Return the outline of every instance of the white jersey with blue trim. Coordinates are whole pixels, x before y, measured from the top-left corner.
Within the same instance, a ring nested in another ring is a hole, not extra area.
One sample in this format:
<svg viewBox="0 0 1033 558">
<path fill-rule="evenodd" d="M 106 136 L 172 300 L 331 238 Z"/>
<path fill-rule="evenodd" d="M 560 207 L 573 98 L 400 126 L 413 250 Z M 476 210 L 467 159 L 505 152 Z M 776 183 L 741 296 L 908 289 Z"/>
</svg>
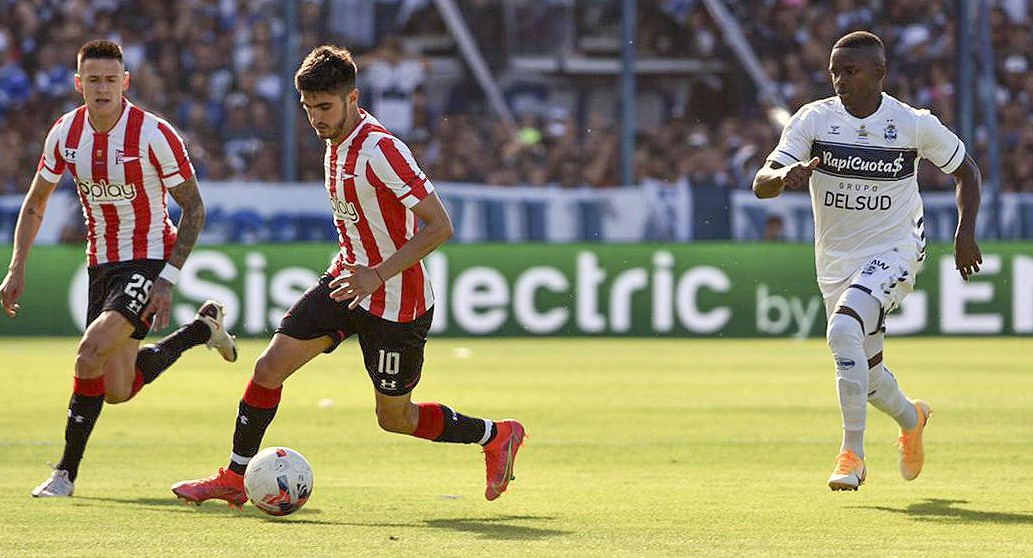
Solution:
<svg viewBox="0 0 1033 558">
<path fill-rule="evenodd" d="M 845 280 L 872 257 L 892 249 L 914 249 L 919 260 L 923 258 L 925 245 L 923 211 L 917 183 L 917 168 L 920 159 L 927 159 L 945 173 L 953 173 L 963 162 L 966 152 L 963 142 L 927 110 L 916 109 L 883 92 L 879 108 L 867 118 L 856 118 L 847 111 L 838 96 L 813 102 L 800 108 L 783 130 L 780 141 L 767 159 L 787 166 L 817 157 L 821 160 L 810 179 L 809 187 L 814 215 L 817 278 L 820 284 Z"/>
</svg>

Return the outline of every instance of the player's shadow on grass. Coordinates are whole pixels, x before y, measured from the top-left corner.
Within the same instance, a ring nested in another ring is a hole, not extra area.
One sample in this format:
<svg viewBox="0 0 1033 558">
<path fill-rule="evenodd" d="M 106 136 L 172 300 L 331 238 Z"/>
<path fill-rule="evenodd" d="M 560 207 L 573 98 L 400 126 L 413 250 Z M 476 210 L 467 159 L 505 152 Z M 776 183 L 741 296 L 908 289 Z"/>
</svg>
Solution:
<svg viewBox="0 0 1033 558">
<path fill-rule="evenodd" d="M 922 502 L 912 504 L 902 509 L 883 506 L 863 506 L 867 508 L 907 515 L 915 519 L 925 521 L 953 522 L 958 521 L 968 523 L 994 523 L 1009 524 L 1014 523 L 1033 524 L 1033 514 L 1012 513 L 974 510 L 958 507 L 954 505 L 970 503 L 966 500 L 928 499 Z"/>
<path fill-rule="evenodd" d="M 230 510 L 227 505 L 218 500 L 197 506 L 184 504 L 174 497 L 164 498 L 132 498 L 88 497 L 78 497 L 74 499 L 89 502 L 99 502 L 119 504 L 159 510 L 163 512 L 167 511 L 189 513 L 197 513 L 219 515 L 225 515 L 230 514 L 243 517 L 269 517 L 251 507 L 247 507 L 242 511 Z M 323 513 L 318 509 L 307 509 L 303 512 L 307 515 Z"/>
<path fill-rule="evenodd" d="M 231 510 L 220 503 L 207 503 L 200 506 L 184 505 L 175 497 L 163 498 L 144 497 L 139 498 L 78 497 L 79 505 L 92 505 L 99 503 L 126 505 L 165 512 L 201 514 L 255 519 L 283 524 L 288 523 L 365 527 L 428 528 L 443 529 L 474 534 L 486 539 L 499 540 L 533 540 L 568 535 L 569 531 L 537 527 L 532 524 L 554 520 L 549 516 L 509 515 L 479 518 L 434 519 L 411 523 L 379 523 L 328 521 L 312 517 L 322 513 L 321 509 L 309 507 L 288 518 L 279 518 L 266 515 L 249 505 L 242 511 Z"/>
<path fill-rule="evenodd" d="M 536 523 L 555 519 L 547 516 L 517 516 L 509 515 L 484 518 L 462 518 L 425 520 L 424 524 L 431 528 L 444 529 L 475 534 L 485 539 L 502 540 L 530 540 L 567 535 L 568 531 L 517 524 L 513 522 L 523 522 Z"/>
</svg>

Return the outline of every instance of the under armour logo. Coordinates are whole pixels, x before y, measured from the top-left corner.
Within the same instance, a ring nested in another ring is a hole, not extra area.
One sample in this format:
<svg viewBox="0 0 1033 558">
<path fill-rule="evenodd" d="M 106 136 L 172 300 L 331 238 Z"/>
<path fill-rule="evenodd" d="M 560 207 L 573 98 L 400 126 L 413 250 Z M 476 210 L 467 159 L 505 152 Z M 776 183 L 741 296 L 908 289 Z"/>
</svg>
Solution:
<svg viewBox="0 0 1033 558">
<path fill-rule="evenodd" d="M 77 423 L 81 424 L 85 421 L 85 417 L 82 415 L 74 415 L 70 408 L 68 411 L 68 417 L 73 420 Z"/>
<path fill-rule="evenodd" d="M 239 415 L 238 418 L 239 422 L 243 425 L 248 425 L 248 418 L 244 415 Z"/>
<path fill-rule="evenodd" d="M 392 390 L 397 389 L 397 381 L 393 380 L 382 379 L 380 382 L 380 387 L 383 389 L 387 389 Z"/>
</svg>

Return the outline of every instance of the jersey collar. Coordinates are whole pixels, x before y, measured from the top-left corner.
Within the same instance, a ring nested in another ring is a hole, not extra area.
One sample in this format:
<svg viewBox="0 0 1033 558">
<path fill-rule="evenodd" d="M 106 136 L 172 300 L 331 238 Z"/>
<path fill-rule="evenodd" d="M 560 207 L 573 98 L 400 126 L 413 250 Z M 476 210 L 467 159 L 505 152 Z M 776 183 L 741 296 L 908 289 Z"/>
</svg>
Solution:
<svg viewBox="0 0 1033 558">
<path fill-rule="evenodd" d="M 337 145 L 335 147 L 330 139 L 325 140 L 329 147 L 338 149 L 347 148 L 366 124 L 367 124 L 369 115 L 364 109 L 360 108 L 358 109 L 360 118 L 355 127 L 347 137 Z"/>
<path fill-rule="evenodd" d="M 841 113 L 851 120 L 858 122 L 866 122 L 877 117 L 886 110 L 889 103 L 889 96 L 886 92 L 882 92 L 880 104 L 876 111 L 870 115 L 864 118 L 859 118 L 850 113 L 846 108 L 839 97 L 834 97 L 835 99 L 836 105 Z"/>
</svg>

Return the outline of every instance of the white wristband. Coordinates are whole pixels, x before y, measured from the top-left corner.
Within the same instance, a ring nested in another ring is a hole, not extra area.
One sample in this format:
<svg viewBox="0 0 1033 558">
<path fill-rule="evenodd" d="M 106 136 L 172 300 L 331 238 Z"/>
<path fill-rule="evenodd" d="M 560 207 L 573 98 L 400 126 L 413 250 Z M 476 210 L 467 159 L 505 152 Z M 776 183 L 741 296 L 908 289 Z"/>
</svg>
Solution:
<svg viewBox="0 0 1033 558">
<path fill-rule="evenodd" d="M 164 279 L 172 285 L 176 284 L 180 275 L 180 269 L 167 262 L 161 271 L 158 277 L 160 279 Z"/>
</svg>

